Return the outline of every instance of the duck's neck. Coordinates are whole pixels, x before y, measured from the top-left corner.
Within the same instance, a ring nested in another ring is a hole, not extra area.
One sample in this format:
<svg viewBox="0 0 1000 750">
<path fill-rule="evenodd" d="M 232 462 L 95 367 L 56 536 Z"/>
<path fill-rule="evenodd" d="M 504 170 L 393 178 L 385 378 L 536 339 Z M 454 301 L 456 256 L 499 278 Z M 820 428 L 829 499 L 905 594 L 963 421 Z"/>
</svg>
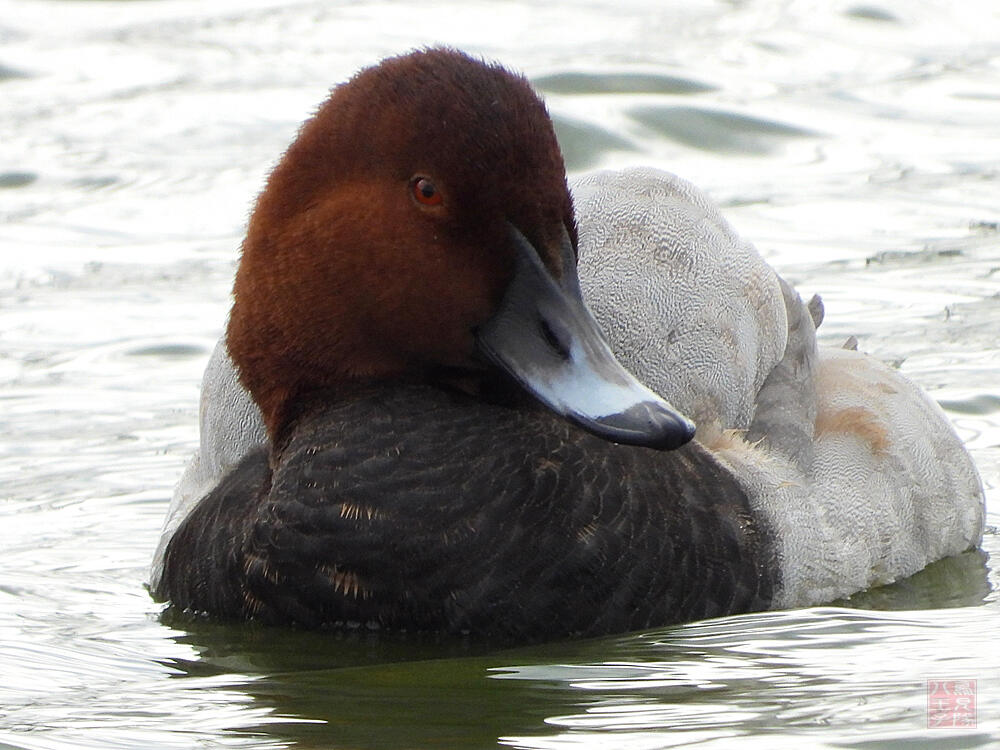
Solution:
<svg viewBox="0 0 1000 750">
<path fill-rule="evenodd" d="M 380 391 L 391 391 L 415 386 L 425 386 L 468 397 L 475 401 L 505 407 L 527 410 L 544 408 L 507 375 L 493 368 L 475 369 L 436 367 L 422 372 L 386 379 L 343 381 L 316 387 L 293 390 L 276 385 L 253 395 L 262 412 L 268 432 L 273 462 L 281 454 L 302 418 L 316 410 L 334 404 L 367 398 Z"/>
</svg>

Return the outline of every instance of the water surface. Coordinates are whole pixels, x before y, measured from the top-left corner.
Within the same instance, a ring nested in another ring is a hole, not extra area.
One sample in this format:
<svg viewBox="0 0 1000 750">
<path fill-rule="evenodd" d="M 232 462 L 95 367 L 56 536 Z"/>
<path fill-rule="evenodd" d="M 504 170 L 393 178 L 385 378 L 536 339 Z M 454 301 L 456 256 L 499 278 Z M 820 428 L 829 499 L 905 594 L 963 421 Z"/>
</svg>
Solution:
<svg viewBox="0 0 1000 750">
<path fill-rule="evenodd" d="M 731 220 L 803 294 L 822 293 L 828 314 L 820 335 L 831 345 L 856 335 L 863 349 L 902 368 L 943 406 L 972 452 L 988 489 L 988 524 L 997 525 L 1000 506 L 1000 12 L 990 0 L 853 3 L 771 1 L 350 3 L 296 2 L 69 2 L 0 0 L 0 675 L 0 747 L 33 749 L 164 747 L 516 748 L 988 747 L 1000 744 L 1000 611 L 992 562 L 1000 546 L 991 528 L 980 551 L 941 562 L 907 581 L 822 608 L 734 617 L 637 634 L 504 651 L 477 643 L 388 640 L 161 618 L 142 585 L 173 485 L 196 443 L 197 380 L 225 320 L 231 277 L 247 213 L 264 175 L 331 85 L 382 56 L 433 42 L 451 43 L 525 71 L 547 98 L 572 172 L 642 163 L 670 169 L 707 188 Z M 928 729 L 927 680 L 977 679 L 978 727 Z"/>
</svg>

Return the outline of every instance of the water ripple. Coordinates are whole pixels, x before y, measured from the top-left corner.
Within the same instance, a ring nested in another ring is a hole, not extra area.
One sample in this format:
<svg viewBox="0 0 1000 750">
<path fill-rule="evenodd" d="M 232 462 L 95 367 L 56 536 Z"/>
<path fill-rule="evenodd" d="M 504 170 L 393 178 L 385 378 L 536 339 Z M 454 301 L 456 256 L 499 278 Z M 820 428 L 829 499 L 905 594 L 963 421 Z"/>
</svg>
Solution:
<svg viewBox="0 0 1000 750">
<path fill-rule="evenodd" d="M 631 108 L 627 113 L 638 122 L 655 131 L 685 144 L 710 151 L 766 154 L 780 147 L 782 141 L 792 138 L 817 137 L 817 132 L 789 124 L 730 111 L 698 107 L 667 105 L 645 105 Z"/>
</svg>

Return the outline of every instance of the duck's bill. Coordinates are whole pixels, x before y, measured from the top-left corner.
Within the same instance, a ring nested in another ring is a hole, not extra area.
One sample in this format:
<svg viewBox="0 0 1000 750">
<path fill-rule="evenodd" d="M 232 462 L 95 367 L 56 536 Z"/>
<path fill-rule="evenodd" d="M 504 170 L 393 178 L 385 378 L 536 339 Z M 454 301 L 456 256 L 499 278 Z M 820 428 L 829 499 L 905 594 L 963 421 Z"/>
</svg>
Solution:
<svg viewBox="0 0 1000 750">
<path fill-rule="evenodd" d="M 634 377 L 616 360 L 597 324 L 582 301 L 571 242 L 565 234 L 562 244 L 563 275 L 557 282 L 542 262 L 535 248 L 514 226 L 509 228 L 517 250 L 515 273 L 497 312 L 477 333 L 478 346 L 485 356 L 516 379 L 531 394 L 552 410 L 599 437 L 618 443 L 673 450 L 690 441 L 696 432 L 694 424 Z"/>
</svg>

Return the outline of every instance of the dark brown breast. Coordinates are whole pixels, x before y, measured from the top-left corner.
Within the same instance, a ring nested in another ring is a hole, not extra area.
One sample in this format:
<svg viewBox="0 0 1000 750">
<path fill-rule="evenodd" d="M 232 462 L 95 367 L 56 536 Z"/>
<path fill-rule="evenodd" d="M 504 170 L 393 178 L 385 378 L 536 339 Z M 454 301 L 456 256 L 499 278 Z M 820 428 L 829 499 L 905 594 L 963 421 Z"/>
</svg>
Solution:
<svg viewBox="0 0 1000 750">
<path fill-rule="evenodd" d="M 619 446 L 591 436 L 543 410 L 510 409 L 428 387 L 406 386 L 370 393 L 347 402 L 313 407 L 300 417 L 272 470 L 264 451 L 249 456 L 202 501 L 170 540 L 158 596 L 178 606 L 222 617 L 314 626 L 357 626 L 472 634 L 514 641 L 610 633 L 767 608 L 778 581 L 772 541 L 735 479 L 695 442 L 671 453 Z"/>
</svg>

